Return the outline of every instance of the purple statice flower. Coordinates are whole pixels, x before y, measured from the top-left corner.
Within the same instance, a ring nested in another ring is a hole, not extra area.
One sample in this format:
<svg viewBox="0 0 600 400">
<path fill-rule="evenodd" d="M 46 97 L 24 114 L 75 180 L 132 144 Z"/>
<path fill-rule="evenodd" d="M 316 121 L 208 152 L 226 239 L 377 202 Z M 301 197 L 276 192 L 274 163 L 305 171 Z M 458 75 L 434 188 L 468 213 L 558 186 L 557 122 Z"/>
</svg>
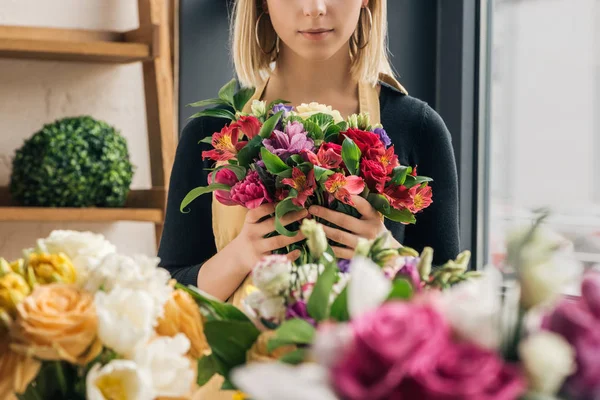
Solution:
<svg viewBox="0 0 600 400">
<path fill-rule="evenodd" d="M 348 273 L 350 269 L 350 264 L 351 264 L 350 260 L 342 259 L 340 259 L 337 264 L 338 264 L 338 268 L 341 273 Z"/>
<path fill-rule="evenodd" d="M 264 147 L 272 153 L 278 156 L 284 161 L 292 155 L 301 153 L 303 150 L 314 151 L 314 143 L 312 139 L 308 137 L 302 123 L 295 121 L 293 122 L 288 122 L 284 132 L 280 130 L 275 129 L 269 138 L 263 140 Z"/>
<path fill-rule="evenodd" d="M 377 134 L 380 138 L 383 143 L 384 143 L 385 147 L 389 147 L 392 143 L 391 140 L 388 135 L 384 128 L 380 127 L 373 129 L 373 132 Z"/>
<path fill-rule="evenodd" d="M 302 319 L 308 322 L 315 327 L 316 321 L 312 318 L 310 316 L 307 309 L 307 305 L 305 301 L 301 300 L 297 300 L 295 303 L 287 307 L 285 316 L 286 320 L 296 318 Z"/>
<path fill-rule="evenodd" d="M 290 116 L 289 115 L 293 108 L 293 106 L 288 106 L 282 103 L 280 103 L 275 105 L 274 105 L 272 109 L 273 114 L 275 114 L 281 111 L 284 111 L 283 116 L 284 117 Z"/>
</svg>

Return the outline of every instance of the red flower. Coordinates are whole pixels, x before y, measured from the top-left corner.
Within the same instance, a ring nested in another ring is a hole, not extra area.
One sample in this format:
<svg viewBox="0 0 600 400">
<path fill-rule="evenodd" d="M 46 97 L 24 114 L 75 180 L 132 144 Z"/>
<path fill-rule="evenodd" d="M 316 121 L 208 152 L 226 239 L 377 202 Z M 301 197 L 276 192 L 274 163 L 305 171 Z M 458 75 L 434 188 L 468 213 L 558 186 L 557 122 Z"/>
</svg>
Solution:
<svg viewBox="0 0 600 400">
<path fill-rule="evenodd" d="M 385 184 L 392 179 L 387 174 L 385 166 L 381 163 L 377 161 L 373 160 L 368 160 L 364 159 L 361 164 L 361 174 L 370 190 L 381 194 L 384 190 Z"/>
<path fill-rule="evenodd" d="M 353 140 L 354 142 L 360 149 L 362 154 L 366 154 L 369 149 L 373 149 L 377 150 L 381 149 L 385 150 L 385 146 L 378 135 L 372 132 L 364 131 L 357 129 L 352 129 L 352 128 L 340 133 L 340 138 L 343 143 L 344 135 Z"/>
<path fill-rule="evenodd" d="M 238 142 L 239 138 L 239 128 L 233 124 L 224 127 L 220 132 L 212 134 L 212 145 L 215 149 L 208 151 L 202 151 L 202 158 L 205 159 L 209 158 L 215 161 L 226 161 L 236 157 L 238 150 L 245 145 L 245 142 Z"/>
<path fill-rule="evenodd" d="M 380 162 L 384 167 L 386 171 L 386 174 L 391 174 L 394 168 L 400 165 L 398 161 L 398 157 L 394 152 L 394 146 L 391 146 L 381 154 L 376 157 L 376 160 Z"/>
<path fill-rule="evenodd" d="M 432 190 L 430 186 L 426 186 L 422 187 L 419 185 L 413 187 L 410 191 L 413 202 L 410 208 L 409 208 L 411 212 L 416 213 L 428 207 L 432 204 Z"/>
<path fill-rule="evenodd" d="M 335 173 L 326 180 L 324 185 L 327 191 L 332 194 L 335 198 L 344 203 L 349 205 L 354 206 L 351 196 L 360 194 L 364 189 L 364 182 L 362 178 L 355 176 L 345 176 L 341 173 Z"/>
<path fill-rule="evenodd" d="M 241 116 L 236 122 L 232 124 L 232 128 L 234 126 L 240 130 L 244 133 L 249 140 L 250 140 L 259 134 L 260 130 L 262 126 L 260 122 L 256 117 L 252 116 Z"/>
<path fill-rule="evenodd" d="M 294 166 L 292 173 L 292 178 L 287 178 L 282 180 L 282 183 L 290 186 L 298 192 L 298 196 L 291 201 L 295 204 L 300 207 L 304 207 L 307 198 L 313 194 L 316 184 L 314 174 L 314 170 L 311 169 L 307 176 L 298 168 Z"/>
<path fill-rule="evenodd" d="M 309 162 L 313 164 L 327 169 L 331 169 L 338 168 L 341 164 L 343 160 L 341 154 L 342 146 L 338 144 L 332 143 L 325 143 L 320 146 L 317 154 L 307 150 L 303 151 L 304 156 Z"/>
<path fill-rule="evenodd" d="M 412 171 L 411 174 L 414 177 L 418 176 L 417 175 L 417 166 L 415 166 Z"/>
</svg>

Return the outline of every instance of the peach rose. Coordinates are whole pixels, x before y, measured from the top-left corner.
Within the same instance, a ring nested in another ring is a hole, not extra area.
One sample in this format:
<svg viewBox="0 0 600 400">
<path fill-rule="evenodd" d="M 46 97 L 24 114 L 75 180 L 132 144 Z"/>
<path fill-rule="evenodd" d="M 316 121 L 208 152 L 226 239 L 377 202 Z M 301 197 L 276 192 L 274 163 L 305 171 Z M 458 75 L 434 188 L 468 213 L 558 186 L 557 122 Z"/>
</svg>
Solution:
<svg viewBox="0 0 600 400">
<path fill-rule="evenodd" d="M 275 337 L 276 333 L 272 330 L 262 332 L 248 352 L 246 356 L 248 362 L 270 362 L 275 361 L 281 357 L 296 350 L 296 346 L 292 345 L 288 345 L 280 347 L 271 352 L 268 351 L 268 342 Z"/>
<path fill-rule="evenodd" d="M 17 316 L 11 334 L 15 343 L 11 345 L 12 349 L 20 353 L 36 357 L 42 360 L 65 360 L 71 363 L 84 365 L 97 356 L 102 351 L 102 345 L 97 336 L 97 318 L 93 298 L 90 294 L 79 289 L 73 285 L 57 284 L 51 284 L 36 287 L 30 296 L 17 306 Z"/>
<path fill-rule="evenodd" d="M 38 374 L 41 364 L 40 362 L 32 358 L 16 353 L 9 348 L 9 341 L 4 338 L 0 338 L 0 399 L 7 399 L 9 400 L 16 399 L 15 393 L 22 394 L 26 389 L 29 384 Z"/>
<path fill-rule="evenodd" d="M 26 267 L 28 274 L 31 269 L 36 281 L 38 284 L 60 283 L 71 284 L 76 282 L 77 278 L 77 272 L 69 257 L 63 253 L 54 254 L 42 253 L 30 253 L 27 258 Z"/>
<path fill-rule="evenodd" d="M 198 306 L 190 295 L 186 292 L 182 290 L 175 290 L 165 304 L 163 317 L 159 318 L 156 333 L 162 336 L 174 336 L 179 333 L 185 334 L 191 343 L 189 355 L 195 358 L 200 358 L 209 348 L 203 329 L 204 321 Z"/>
</svg>

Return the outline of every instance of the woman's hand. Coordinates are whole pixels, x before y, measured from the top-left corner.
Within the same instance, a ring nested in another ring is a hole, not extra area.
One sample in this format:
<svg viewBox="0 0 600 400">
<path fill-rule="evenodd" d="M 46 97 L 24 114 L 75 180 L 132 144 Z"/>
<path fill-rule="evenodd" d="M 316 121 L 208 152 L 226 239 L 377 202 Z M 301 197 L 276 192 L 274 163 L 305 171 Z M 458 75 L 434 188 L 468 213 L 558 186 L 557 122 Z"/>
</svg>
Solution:
<svg viewBox="0 0 600 400">
<path fill-rule="evenodd" d="M 350 232 L 326 226 L 324 228 L 327 237 L 331 240 L 346 246 L 349 248 L 331 246 L 337 258 L 349 259 L 353 256 L 359 237 L 367 239 L 374 239 L 386 230 L 382 216 L 377 210 L 375 210 L 367 200 L 359 196 L 351 196 L 357 210 L 362 215 L 361 219 L 320 206 L 311 206 L 308 211 L 316 217 L 323 219 Z M 394 245 L 400 246 L 395 240 Z"/>
<path fill-rule="evenodd" d="M 275 213 L 275 204 L 270 204 L 264 204 L 254 209 L 248 211 L 242 230 L 239 234 L 231 243 L 230 249 L 228 249 L 238 262 L 237 263 L 245 272 L 249 273 L 257 262 L 264 256 L 272 253 L 273 251 L 303 240 L 304 236 L 299 232 L 294 237 L 289 237 L 281 235 L 265 238 L 265 236 L 275 231 L 275 217 L 270 217 L 263 220 L 263 218 Z M 284 226 L 303 219 L 309 214 L 307 210 L 288 213 L 280 221 Z M 288 258 L 293 261 L 300 256 L 300 250 L 295 250 L 288 254 Z"/>
</svg>

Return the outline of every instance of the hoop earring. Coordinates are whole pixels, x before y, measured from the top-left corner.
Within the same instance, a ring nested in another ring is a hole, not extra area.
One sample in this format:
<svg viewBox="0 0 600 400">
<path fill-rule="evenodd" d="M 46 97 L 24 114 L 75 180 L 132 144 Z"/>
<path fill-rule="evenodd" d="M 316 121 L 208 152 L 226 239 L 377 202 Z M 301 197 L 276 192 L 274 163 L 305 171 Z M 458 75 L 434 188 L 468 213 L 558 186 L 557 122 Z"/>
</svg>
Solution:
<svg viewBox="0 0 600 400">
<path fill-rule="evenodd" d="M 368 6 L 361 9 L 360 21 L 355 33 L 352 37 L 352 43 L 357 50 L 361 50 L 365 48 L 370 42 L 372 34 L 373 22 L 372 12 Z M 364 40 L 363 17 L 362 10 L 366 10 L 367 17 L 369 24 L 368 35 L 366 36 L 366 40 Z M 360 43 L 361 39 L 365 42 L 362 44 Z"/>
<path fill-rule="evenodd" d="M 258 46 L 265 55 L 271 55 L 274 51 L 279 52 L 279 38 L 276 34 L 276 39 L 273 44 L 272 48 L 268 51 L 265 51 L 263 47 L 260 42 L 259 34 L 258 32 L 260 23 L 262 18 L 266 13 L 263 11 L 259 16 L 256 22 L 255 27 L 255 39 Z"/>
</svg>

